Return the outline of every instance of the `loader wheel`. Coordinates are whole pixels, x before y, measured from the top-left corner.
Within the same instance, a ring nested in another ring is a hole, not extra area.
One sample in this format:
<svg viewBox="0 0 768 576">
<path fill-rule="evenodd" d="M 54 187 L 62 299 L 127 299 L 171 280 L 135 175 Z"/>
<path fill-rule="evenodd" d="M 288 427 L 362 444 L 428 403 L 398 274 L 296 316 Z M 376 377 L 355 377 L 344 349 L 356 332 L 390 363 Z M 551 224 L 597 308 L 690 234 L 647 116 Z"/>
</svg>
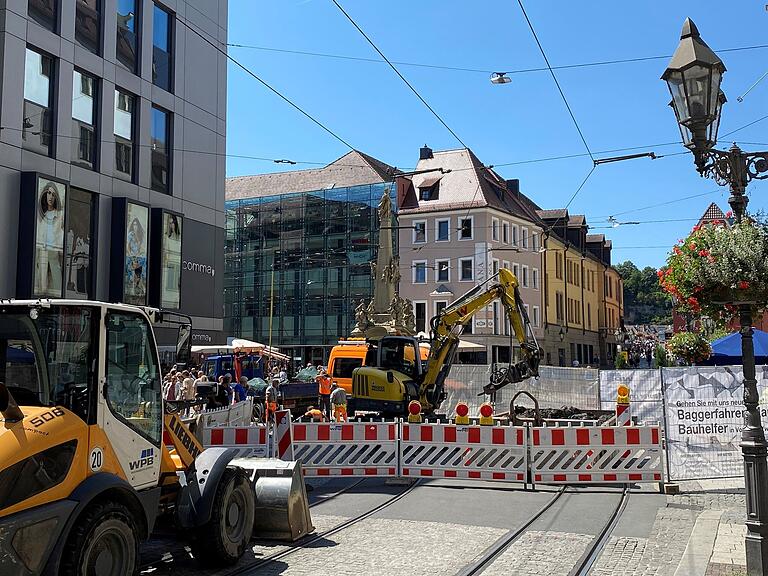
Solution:
<svg viewBox="0 0 768 576">
<path fill-rule="evenodd" d="M 63 550 L 60 574 L 66 576 L 133 576 L 138 572 L 139 546 L 135 521 L 129 509 L 120 503 L 112 501 L 107 501 L 93 506 L 84 512 L 74 525 Z"/>
<path fill-rule="evenodd" d="M 226 468 L 217 486 L 209 522 L 197 530 L 192 543 L 193 553 L 200 562 L 208 566 L 226 566 L 234 564 L 240 559 L 249 543 L 253 530 L 255 510 L 255 497 L 254 492 L 245 472 L 238 468 Z"/>
</svg>

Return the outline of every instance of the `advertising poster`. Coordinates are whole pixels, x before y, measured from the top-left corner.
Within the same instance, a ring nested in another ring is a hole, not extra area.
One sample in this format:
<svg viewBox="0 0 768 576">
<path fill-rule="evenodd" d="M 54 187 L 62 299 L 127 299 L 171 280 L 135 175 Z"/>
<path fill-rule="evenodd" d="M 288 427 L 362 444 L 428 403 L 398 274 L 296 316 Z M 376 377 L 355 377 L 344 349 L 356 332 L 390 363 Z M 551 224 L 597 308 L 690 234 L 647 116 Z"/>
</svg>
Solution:
<svg viewBox="0 0 768 576">
<path fill-rule="evenodd" d="M 124 302 L 137 305 L 146 305 L 147 299 L 147 263 L 148 217 L 149 209 L 145 206 L 135 204 L 128 202 L 127 207 L 125 246 L 124 283 Z"/>
<path fill-rule="evenodd" d="M 743 462 L 740 445 L 744 416 L 742 373 L 740 365 L 719 367 L 665 368 L 663 374 L 667 422 L 667 444 L 670 480 L 677 480 L 743 476 Z M 760 411 L 764 423 L 768 417 L 764 402 L 768 371 L 768 366 L 758 366 L 756 376 L 761 399 Z"/>
<path fill-rule="evenodd" d="M 164 211 L 163 218 L 162 257 L 161 290 L 161 307 L 171 309 L 178 309 L 180 305 L 180 295 L 182 260 L 182 231 L 183 217 Z"/>
<path fill-rule="evenodd" d="M 38 177 L 37 184 L 37 213 L 35 249 L 34 295 L 44 297 L 62 297 L 62 290 L 64 255 L 64 238 L 66 191 L 66 185 L 61 183 Z"/>
<path fill-rule="evenodd" d="M 92 284 L 91 237 L 93 225 L 92 219 L 93 205 L 93 195 L 85 191 L 70 187 L 67 209 L 66 255 L 66 296 L 73 298 L 89 298 Z"/>
</svg>

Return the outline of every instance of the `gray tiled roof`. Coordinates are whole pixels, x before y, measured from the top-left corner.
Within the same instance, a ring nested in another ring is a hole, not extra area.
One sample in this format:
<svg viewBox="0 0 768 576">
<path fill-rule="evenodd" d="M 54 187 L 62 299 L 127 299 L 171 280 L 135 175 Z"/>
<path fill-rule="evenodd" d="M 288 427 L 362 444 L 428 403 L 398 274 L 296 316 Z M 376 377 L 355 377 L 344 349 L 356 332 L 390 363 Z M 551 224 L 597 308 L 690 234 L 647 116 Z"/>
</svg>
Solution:
<svg viewBox="0 0 768 576">
<path fill-rule="evenodd" d="M 605 241 L 605 235 L 603 234 L 589 234 L 587 235 L 586 236 L 586 241 L 590 243 L 595 242 L 601 242 Z"/>
<path fill-rule="evenodd" d="M 451 171 L 441 175 L 436 199 L 421 201 L 418 196 L 408 198 L 400 208 L 400 214 L 406 214 L 478 207 L 492 207 L 539 224 L 541 222 L 534 209 L 535 204 L 521 193 L 509 191 L 506 180 L 490 169 L 485 167 L 469 148 L 433 152 L 433 158 L 419 160 L 415 170 L 442 169 Z M 416 174 L 411 177 L 414 190 L 418 190 L 425 181 L 433 180 L 440 172 L 427 172 L 423 174 Z"/>
<path fill-rule="evenodd" d="M 260 197 L 286 193 L 305 192 L 333 188 L 385 182 L 391 180 L 396 173 L 396 169 L 359 151 L 353 150 L 330 164 L 322 168 L 226 178 L 226 200 Z"/>
<path fill-rule="evenodd" d="M 545 220 L 550 219 L 565 219 L 568 215 L 567 209 L 549 209 L 547 210 L 537 210 L 537 213 L 540 218 Z"/>
</svg>

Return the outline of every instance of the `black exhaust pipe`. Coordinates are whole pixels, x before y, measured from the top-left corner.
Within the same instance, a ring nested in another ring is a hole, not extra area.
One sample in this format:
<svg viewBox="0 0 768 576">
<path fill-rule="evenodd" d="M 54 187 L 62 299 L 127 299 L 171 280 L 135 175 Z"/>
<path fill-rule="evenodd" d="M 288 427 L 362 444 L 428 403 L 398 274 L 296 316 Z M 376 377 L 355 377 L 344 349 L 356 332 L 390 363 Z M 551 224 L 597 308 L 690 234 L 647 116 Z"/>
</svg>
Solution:
<svg viewBox="0 0 768 576">
<path fill-rule="evenodd" d="M 24 416 L 12 395 L 5 384 L 0 381 L 0 411 L 6 422 L 18 422 L 23 420 Z"/>
</svg>

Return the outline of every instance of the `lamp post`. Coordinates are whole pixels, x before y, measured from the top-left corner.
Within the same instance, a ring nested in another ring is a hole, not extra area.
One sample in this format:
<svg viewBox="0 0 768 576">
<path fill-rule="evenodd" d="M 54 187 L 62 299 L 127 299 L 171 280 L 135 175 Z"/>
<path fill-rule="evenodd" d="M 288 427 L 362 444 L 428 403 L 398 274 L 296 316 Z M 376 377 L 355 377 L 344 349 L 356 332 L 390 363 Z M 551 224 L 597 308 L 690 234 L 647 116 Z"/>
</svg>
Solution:
<svg viewBox="0 0 768 576">
<path fill-rule="evenodd" d="M 768 152 L 745 153 L 735 144 L 727 151 L 715 149 L 722 108 L 727 99 L 720 89 L 722 74 L 727 70 L 722 62 L 701 38 L 695 24 L 689 19 L 685 19 L 680 42 L 662 78 L 667 82 L 672 98 L 671 106 L 674 110 L 684 144 L 693 154 L 697 171 L 703 176 L 712 178 L 720 185 L 729 185 L 731 194 L 728 201 L 734 213 L 736 224 L 741 223 L 749 199 L 745 195 L 746 187 L 751 180 L 768 178 Z M 766 462 L 768 448 L 758 409 L 759 398 L 755 378 L 755 361 L 752 334 L 752 316 L 750 302 L 735 302 L 739 312 L 744 382 L 744 398 L 745 412 L 741 446 L 744 460 L 747 518 L 746 553 L 748 574 L 757 576 L 768 573 L 768 466 Z"/>
</svg>

